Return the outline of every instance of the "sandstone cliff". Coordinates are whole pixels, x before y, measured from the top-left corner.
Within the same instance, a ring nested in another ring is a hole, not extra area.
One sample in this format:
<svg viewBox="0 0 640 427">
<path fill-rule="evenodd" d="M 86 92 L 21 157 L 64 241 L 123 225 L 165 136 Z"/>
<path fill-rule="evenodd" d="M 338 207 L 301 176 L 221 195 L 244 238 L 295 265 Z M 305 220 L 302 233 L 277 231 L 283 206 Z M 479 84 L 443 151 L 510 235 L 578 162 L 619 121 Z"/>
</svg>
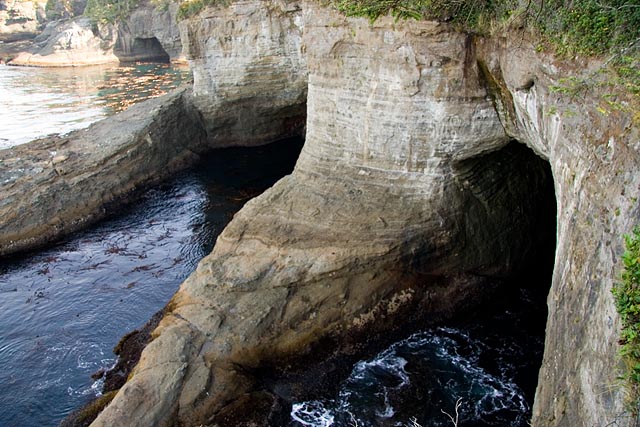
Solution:
<svg viewBox="0 0 640 427">
<path fill-rule="evenodd" d="M 264 142 L 264 135 L 271 135 L 271 140 L 294 134 L 299 134 L 304 127 L 306 108 L 307 74 L 302 45 L 302 14 L 299 2 L 275 1 L 258 2 L 250 0 L 232 2 L 228 7 L 206 9 L 196 17 L 179 23 L 184 51 L 193 73 L 194 83 L 194 103 L 203 116 L 209 138 L 215 146 L 238 145 L 248 146 Z"/>
<path fill-rule="evenodd" d="M 245 206 L 219 238 L 215 248 L 175 295 L 132 377 L 93 425 L 281 425 L 288 401 L 317 386 L 312 377 L 341 357 L 353 357 L 398 328 L 439 321 L 492 294 L 487 278 L 509 275 L 534 256 L 539 244 L 533 237 L 556 232 L 557 245 L 549 305 L 545 354 L 535 403 L 533 426 L 632 425 L 623 415 L 623 396 L 618 384 L 617 340 L 619 321 L 610 295 L 622 238 L 640 218 L 636 197 L 640 183 L 637 123 L 624 111 L 597 111 L 604 89 L 596 88 L 571 99 L 553 90 L 567 74 L 598 69 L 599 63 L 564 63 L 536 50 L 522 33 L 484 39 L 460 33 L 445 24 L 409 21 L 348 19 L 317 4 L 274 1 L 239 1 L 226 8 L 209 8 L 182 25 L 182 40 L 194 73 L 194 95 L 186 104 L 195 123 L 202 125 L 198 148 L 261 143 L 301 129 L 307 100 L 306 143 L 294 173 Z M 547 170 L 550 166 L 557 205 L 557 230 L 538 220 L 545 207 Z M 46 210 L 22 230 L 0 242 L 21 241 L 24 248 L 39 232 L 38 223 L 55 230 Z M 56 188 L 55 165 L 67 158 L 44 155 L 40 169 L 48 171 L 51 180 L 22 188 Z M 34 198 L 31 205 L 56 206 L 58 198 Z M 304 379 L 295 390 L 286 380 L 292 376 Z M 2 192 L 14 185 L 2 178 Z M 171 159 L 164 156 L 152 169 Z M 127 188 L 126 179 L 113 188 Z M 526 145 L 541 158 L 527 154 Z M 80 212 L 69 209 L 69 219 Z M 20 245 L 12 242 L 6 252 Z"/>
<path fill-rule="evenodd" d="M 118 38 L 113 52 L 121 62 L 131 62 L 142 61 L 157 62 L 184 61 L 180 31 L 176 18 L 178 6 L 177 2 L 168 2 L 165 7 L 159 7 L 150 2 L 141 2 L 137 8 L 133 10 L 128 19 L 120 24 L 118 30 Z"/>
<path fill-rule="evenodd" d="M 195 94 L 179 91 L 175 94 L 139 104 L 126 111 L 84 130 L 59 138 L 55 137 L 0 151 L 0 244 L 0 255 L 36 247 L 68 233 L 103 216 L 106 204 L 126 199 L 130 190 L 163 178 L 174 171 L 191 163 L 202 150 L 237 144 L 264 144 L 285 136 L 301 134 L 305 117 L 306 71 L 301 60 L 301 30 L 290 27 L 293 18 L 282 28 L 266 31 L 253 13 L 247 13 L 246 21 L 234 20 L 251 31 L 235 48 L 248 54 L 243 63 L 246 67 L 232 65 L 237 59 L 227 59 L 227 65 L 218 70 L 218 88 L 224 88 L 224 95 L 208 99 L 207 87 L 196 83 Z M 299 67 L 291 80 L 268 80 L 271 75 L 285 77 L 292 60 Z M 264 35 L 264 49 L 260 54 L 252 52 L 250 41 Z M 208 71 L 198 65 L 199 57 L 194 59 L 194 74 L 199 77 Z M 289 12 L 273 7 L 274 22 Z M 255 74 L 260 66 L 262 85 Z"/>
<path fill-rule="evenodd" d="M 594 77 L 602 64 L 597 62 L 564 63 L 548 55 L 537 53 L 534 44 L 524 43 L 515 36 L 480 42 L 481 56 L 486 63 L 489 83 L 505 128 L 510 135 L 529 146 L 550 163 L 553 172 L 558 211 L 556 259 L 552 285 L 548 299 L 549 315 L 546 330 L 545 350 L 534 407 L 533 426 L 572 426 L 635 425 L 622 408 L 624 397 L 618 377 L 621 367 L 618 352 L 619 321 L 610 291 L 619 277 L 619 258 L 622 252 L 622 235 L 628 233 L 640 221 L 640 212 L 637 200 L 640 178 L 636 172 L 640 161 L 638 124 L 632 112 L 607 110 L 606 96 L 616 92 L 620 105 L 626 105 L 625 94 L 607 84 L 599 86 L 595 82 L 590 90 L 576 95 L 562 95 L 553 87 L 562 87 L 564 77 L 578 73 Z"/>
<path fill-rule="evenodd" d="M 221 235 L 214 250 L 178 291 L 133 376 L 93 425 L 251 425 L 277 425 L 278 413 L 295 392 L 280 384 L 270 386 L 265 378 L 288 375 L 301 362 L 311 371 L 308 358 L 322 350 L 325 357 L 358 352 L 367 336 L 378 337 L 401 325 L 440 320 L 490 292 L 483 277 L 509 274 L 537 249 L 529 239 L 541 233 L 537 209 L 552 209 L 541 204 L 544 173 L 539 160 L 523 158 L 509 141 L 515 137 L 549 162 L 557 195 L 559 241 L 550 304 L 547 342 L 533 425 L 604 425 L 621 415 L 621 392 L 615 387 L 617 319 L 609 294 L 621 235 L 639 215 L 628 194 L 636 194 L 637 131 L 623 113 L 604 118 L 583 107 L 574 115 L 549 114 L 545 108 L 563 103 L 549 88 L 573 68 L 557 64 L 517 38 L 484 41 L 456 32 L 443 24 L 382 19 L 372 25 L 363 19 L 347 19 L 311 3 L 304 6 L 305 44 L 309 74 L 307 141 L 293 174 L 247 205 Z"/>
</svg>

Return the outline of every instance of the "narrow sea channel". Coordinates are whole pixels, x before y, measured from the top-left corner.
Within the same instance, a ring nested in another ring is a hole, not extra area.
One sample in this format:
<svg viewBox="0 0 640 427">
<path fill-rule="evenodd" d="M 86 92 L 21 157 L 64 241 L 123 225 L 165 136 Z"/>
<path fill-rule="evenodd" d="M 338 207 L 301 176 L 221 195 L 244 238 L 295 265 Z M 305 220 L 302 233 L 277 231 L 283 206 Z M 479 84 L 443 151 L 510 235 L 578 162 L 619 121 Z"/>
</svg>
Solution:
<svg viewBox="0 0 640 427">
<path fill-rule="evenodd" d="M 256 196 L 292 170 L 302 144 L 300 140 L 288 140 L 262 147 L 218 150 L 206 158 L 195 168 L 157 187 L 141 193 L 136 201 L 114 217 L 49 249 L 17 258 L 0 260 L 0 367 L 0 425 L 20 427 L 35 426 L 57 426 L 61 419 L 100 392 L 101 384 L 92 382 L 91 373 L 111 367 L 115 361 L 112 349 L 125 333 L 141 326 L 167 303 L 180 284 L 195 268 L 199 260 L 211 251 L 216 237 L 235 213 L 250 198 Z"/>
</svg>

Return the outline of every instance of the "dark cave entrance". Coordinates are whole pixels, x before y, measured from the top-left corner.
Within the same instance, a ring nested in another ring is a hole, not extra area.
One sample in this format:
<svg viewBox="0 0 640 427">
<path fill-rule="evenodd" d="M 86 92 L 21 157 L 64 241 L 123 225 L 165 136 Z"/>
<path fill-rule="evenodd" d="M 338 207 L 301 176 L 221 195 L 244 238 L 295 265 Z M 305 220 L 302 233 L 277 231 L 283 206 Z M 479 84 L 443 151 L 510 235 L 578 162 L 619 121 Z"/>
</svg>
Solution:
<svg viewBox="0 0 640 427">
<path fill-rule="evenodd" d="M 333 383 L 317 396 L 293 404 L 289 427 L 318 426 L 330 418 L 336 426 L 360 425 L 381 427 L 400 425 L 443 426 L 452 424 L 442 411 L 452 414 L 460 398 L 460 425 L 475 427 L 501 426 L 510 427 L 525 427 L 529 425 L 544 350 L 547 309 L 546 301 L 551 286 L 556 247 L 556 200 L 551 165 L 525 145 L 514 140 L 500 149 L 460 161 L 452 165 L 457 189 L 450 195 L 465 200 L 456 223 L 461 229 L 459 238 L 467 241 L 463 253 L 456 253 L 469 268 L 463 272 L 484 278 L 481 297 L 471 300 L 449 319 L 434 325 L 428 318 L 424 324 L 406 324 L 389 339 L 393 344 L 364 355 L 362 360 L 348 366 L 351 370 L 334 389 Z M 420 260 L 411 267 L 421 268 Z"/>
<path fill-rule="evenodd" d="M 170 63 L 170 56 L 163 47 L 159 40 L 155 37 L 147 38 L 131 38 L 120 36 L 114 49 L 114 54 L 117 56 L 121 63 L 140 62 Z"/>
<path fill-rule="evenodd" d="M 503 282 L 488 302 L 479 307 L 472 317 L 460 320 L 460 324 L 477 331 L 492 349 L 486 357 L 497 360 L 504 357 L 515 357 L 510 363 L 512 372 L 513 381 L 523 392 L 530 410 L 533 405 L 544 348 L 547 314 L 547 299 L 551 286 L 555 260 L 557 225 L 557 202 L 552 171 L 549 163 L 524 144 L 514 140 L 503 148 L 459 163 L 455 168 L 468 189 L 479 202 L 476 206 L 470 206 L 471 210 L 492 212 L 480 222 L 470 220 L 467 224 L 467 233 L 479 233 L 482 239 L 490 239 L 496 235 L 503 233 L 511 237 L 513 244 L 495 247 L 497 265 L 501 266 L 500 271 L 487 274 Z M 509 346 L 522 349 L 506 356 L 500 346 Z M 527 418 L 521 422 L 514 421 L 507 424 L 513 426 L 527 425 Z"/>
</svg>

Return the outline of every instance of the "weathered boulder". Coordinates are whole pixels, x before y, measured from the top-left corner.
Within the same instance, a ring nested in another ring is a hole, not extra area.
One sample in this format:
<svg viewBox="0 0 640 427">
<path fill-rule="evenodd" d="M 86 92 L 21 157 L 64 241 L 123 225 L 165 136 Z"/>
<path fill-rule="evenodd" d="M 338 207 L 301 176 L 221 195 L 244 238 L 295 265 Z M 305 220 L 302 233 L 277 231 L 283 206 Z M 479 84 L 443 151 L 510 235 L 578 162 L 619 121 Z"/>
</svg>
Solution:
<svg viewBox="0 0 640 427">
<path fill-rule="evenodd" d="M 318 384 L 318 360 L 358 354 L 369 344 L 393 333 L 397 328 L 440 321 L 492 294 L 486 277 L 503 277 L 521 266 L 536 248 L 536 237 L 544 234 L 536 217 L 526 213 L 545 206 L 546 171 L 541 160 L 525 154 L 527 149 L 510 144 L 479 68 L 473 38 L 433 22 L 398 23 L 387 17 L 372 25 L 365 19 L 349 19 L 311 2 L 304 7 L 305 43 L 309 73 L 307 139 L 295 171 L 261 196 L 247 203 L 220 236 L 212 253 L 203 260 L 174 297 L 132 376 L 92 426 L 249 425 L 277 425 L 288 400 L 310 391 L 280 380 L 294 374 L 300 384 Z M 211 82 L 196 81 L 196 88 L 211 87 L 209 98 L 218 98 L 218 74 L 210 74 Z M 322 379 L 330 377 L 331 365 L 323 364 Z M 216 50 L 209 55 L 221 58 L 230 51 Z M 214 31 L 216 40 L 223 39 L 219 24 Z M 225 13 L 211 10 L 205 16 Z M 262 26 L 274 26 L 270 18 Z"/>
<path fill-rule="evenodd" d="M 189 91 L 179 90 L 171 94 L 134 105 L 127 110 L 108 119 L 96 123 L 88 128 L 60 137 L 55 136 L 0 151 L 0 256 L 44 244 L 78 229 L 108 214 L 111 203 L 120 201 L 134 189 L 160 180 L 195 160 L 206 138 L 199 114 L 191 107 Z"/>
<path fill-rule="evenodd" d="M 302 45 L 302 13 L 299 1 L 270 0 L 266 1 L 241 0 L 232 2 L 228 7 L 213 7 L 204 9 L 199 15 L 180 23 L 184 51 L 193 73 L 194 81 L 194 104 L 202 112 L 211 144 L 216 146 L 237 145 L 248 146 L 263 143 L 266 135 L 271 135 L 271 140 L 284 136 L 281 130 L 288 129 L 288 134 L 295 135 L 302 132 L 306 115 L 307 72 Z"/>
<path fill-rule="evenodd" d="M 36 36 L 45 20 L 45 10 L 46 0 L 35 0 L 31 1 L 13 0 L 0 0 L 0 42 L 12 42 L 20 40 L 32 38 Z"/>
<path fill-rule="evenodd" d="M 114 53 L 121 62 L 133 62 L 142 61 L 155 62 L 184 61 L 180 31 L 176 18 L 178 7 L 177 2 L 169 1 L 164 7 L 160 7 L 150 2 L 141 2 L 132 12 L 126 21 L 121 22 L 118 29 L 118 38 L 114 48 Z"/>
<path fill-rule="evenodd" d="M 94 25 L 88 17 L 79 17 L 68 20 L 55 21 L 47 25 L 41 37 L 38 38 L 39 43 L 35 45 L 28 51 L 18 54 L 9 64 L 14 65 L 50 67 L 57 67 L 93 65 L 118 62 L 118 58 L 113 53 L 113 48 L 116 38 L 115 26 L 109 25 Z"/>
</svg>

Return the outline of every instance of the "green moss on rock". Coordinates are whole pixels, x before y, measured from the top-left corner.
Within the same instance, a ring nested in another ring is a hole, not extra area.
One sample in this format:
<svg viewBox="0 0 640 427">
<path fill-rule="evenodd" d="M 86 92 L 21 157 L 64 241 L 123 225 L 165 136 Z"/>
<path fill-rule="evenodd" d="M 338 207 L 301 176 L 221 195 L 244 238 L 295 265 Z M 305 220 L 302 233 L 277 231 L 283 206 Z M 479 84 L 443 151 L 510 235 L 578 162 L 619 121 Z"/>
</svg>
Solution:
<svg viewBox="0 0 640 427">
<path fill-rule="evenodd" d="M 624 235 L 626 249 L 622 257 L 623 265 L 622 280 L 614 286 L 612 292 L 614 296 L 616 308 L 620 315 L 622 326 L 619 342 L 620 346 L 620 354 L 624 363 L 624 372 L 622 376 L 627 389 L 628 408 L 633 414 L 637 414 L 640 407 L 640 227 L 635 227 L 631 235 Z"/>
</svg>

